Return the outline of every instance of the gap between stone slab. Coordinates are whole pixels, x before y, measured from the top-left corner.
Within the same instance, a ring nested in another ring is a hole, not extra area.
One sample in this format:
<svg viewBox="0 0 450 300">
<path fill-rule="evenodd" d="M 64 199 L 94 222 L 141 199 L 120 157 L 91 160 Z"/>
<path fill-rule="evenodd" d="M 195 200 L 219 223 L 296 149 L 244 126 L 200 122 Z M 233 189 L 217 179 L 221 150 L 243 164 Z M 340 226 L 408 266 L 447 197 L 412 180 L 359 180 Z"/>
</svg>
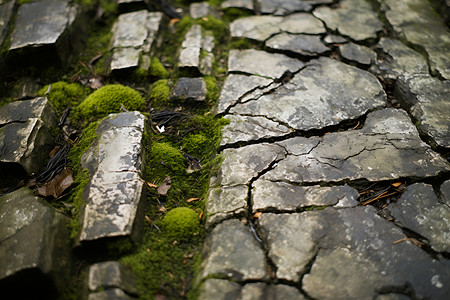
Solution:
<svg viewBox="0 0 450 300">
<path fill-rule="evenodd" d="M 396 294 L 401 294 L 406 296 L 413 300 L 417 300 L 421 299 L 417 297 L 414 289 L 412 285 L 408 282 L 407 282 L 402 286 L 384 286 L 377 290 L 376 292 L 380 295 L 388 295 L 393 293 Z"/>
</svg>

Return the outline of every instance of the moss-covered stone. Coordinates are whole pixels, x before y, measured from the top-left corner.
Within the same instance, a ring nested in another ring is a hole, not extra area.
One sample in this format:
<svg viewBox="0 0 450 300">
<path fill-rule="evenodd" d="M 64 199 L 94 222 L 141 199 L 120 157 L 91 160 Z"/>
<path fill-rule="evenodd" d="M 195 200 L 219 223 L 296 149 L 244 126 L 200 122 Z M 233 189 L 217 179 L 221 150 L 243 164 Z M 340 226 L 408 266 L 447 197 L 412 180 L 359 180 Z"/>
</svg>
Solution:
<svg viewBox="0 0 450 300">
<path fill-rule="evenodd" d="M 151 85 L 149 94 L 150 102 L 151 106 L 154 107 L 158 107 L 157 108 L 165 106 L 169 103 L 170 92 L 170 88 L 168 84 L 168 80 L 164 79 L 162 79 L 157 81 Z"/>
<path fill-rule="evenodd" d="M 210 102 L 214 102 L 219 99 L 220 94 L 220 90 L 217 84 L 217 81 L 215 77 L 209 76 L 205 76 L 204 79 L 207 88 L 207 92 L 206 99 Z"/>
<path fill-rule="evenodd" d="M 193 210 L 189 208 L 185 207 L 179 207 L 171 210 L 167 213 L 161 223 L 163 228 L 168 236 L 181 240 L 189 240 L 190 237 L 195 234 L 199 232 L 199 219 L 197 213 Z"/>
<path fill-rule="evenodd" d="M 93 116 L 97 118 L 106 116 L 111 113 L 119 113 L 122 107 L 128 110 L 141 110 L 145 105 L 145 101 L 138 92 L 129 87 L 118 84 L 114 85 L 107 85 L 100 88 L 90 95 L 79 105 L 79 109 L 82 116 L 88 119 Z"/>
<path fill-rule="evenodd" d="M 159 180 L 163 179 L 167 176 L 179 172 L 184 172 L 185 168 L 185 161 L 184 157 L 180 151 L 169 144 L 165 142 L 161 143 L 156 142 L 151 145 L 151 152 L 149 156 L 151 161 L 147 164 L 146 168 L 146 172 L 157 175 Z"/>
<path fill-rule="evenodd" d="M 37 92 L 39 96 L 43 96 L 49 91 L 47 97 L 55 110 L 58 116 L 69 106 L 74 107 L 78 106 L 82 100 L 86 97 L 89 90 L 76 83 L 68 83 L 63 81 L 59 81 L 45 86 Z"/>
<path fill-rule="evenodd" d="M 150 75 L 156 77 L 163 78 L 167 78 L 169 75 L 169 73 L 157 57 L 153 56 L 151 59 L 150 68 Z"/>
</svg>

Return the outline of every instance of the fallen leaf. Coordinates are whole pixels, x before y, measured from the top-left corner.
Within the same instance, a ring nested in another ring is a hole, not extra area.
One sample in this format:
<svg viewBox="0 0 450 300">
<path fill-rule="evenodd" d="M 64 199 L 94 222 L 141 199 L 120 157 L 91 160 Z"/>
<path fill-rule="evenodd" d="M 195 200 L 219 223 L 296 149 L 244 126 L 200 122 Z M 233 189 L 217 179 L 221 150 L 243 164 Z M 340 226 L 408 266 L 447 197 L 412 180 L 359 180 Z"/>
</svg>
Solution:
<svg viewBox="0 0 450 300">
<path fill-rule="evenodd" d="M 145 218 L 147 222 L 151 225 L 152 223 L 149 217 L 145 215 Z"/>
<path fill-rule="evenodd" d="M 60 146 L 55 146 L 57 147 L 53 148 L 49 154 L 49 157 L 52 158 L 60 148 Z"/>
<path fill-rule="evenodd" d="M 166 213 L 167 211 L 167 209 L 163 206 L 161 206 L 158 210 L 161 212 Z"/>
<path fill-rule="evenodd" d="M 178 18 L 175 18 L 171 19 L 169 23 L 171 26 L 176 23 L 180 21 L 180 19 Z"/>
<path fill-rule="evenodd" d="M 45 197 L 50 196 L 57 198 L 64 192 L 64 190 L 71 186 L 74 181 L 72 176 L 72 172 L 68 169 L 64 168 L 63 170 L 49 181 L 42 185 L 38 186 L 38 190 L 39 194 Z"/>
<path fill-rule="evenodd" d="M 157 188 L 158 195 L 159 194 L 166 197 L 168 192 L 171 187 L 171 178 L 172 177 L 168 176 L 163 180 L 162 184 Z"/>
<path fill-rule="evenodd" d="M 390 184 L 394 187 L 398 187 L 403 184 L 401 183 L 403 182 L 398 182 Z"/>
<path fill-rule="evenodd" d="M 189 202 L 188 203 L 201 199 L 199 198 L 191 198 L 185 201 Z"/>
<path fill-rule="evenodd" d="M 203 215 L 203 211 L 202 211 L 199 216 L 199 220 L 201 220 Z"/>
<path fill-rule="evenodd" d="M 258 218 L 262 213 L 263 212 L 258 212 L 254 214 L 253 217 L 254 218 Z"/>
<path fill-rule="evenodd" d="M 152 183 L 148 182 L 145 183 L 151 188 L 158 188 L 158 186 Z"/>
</svg>

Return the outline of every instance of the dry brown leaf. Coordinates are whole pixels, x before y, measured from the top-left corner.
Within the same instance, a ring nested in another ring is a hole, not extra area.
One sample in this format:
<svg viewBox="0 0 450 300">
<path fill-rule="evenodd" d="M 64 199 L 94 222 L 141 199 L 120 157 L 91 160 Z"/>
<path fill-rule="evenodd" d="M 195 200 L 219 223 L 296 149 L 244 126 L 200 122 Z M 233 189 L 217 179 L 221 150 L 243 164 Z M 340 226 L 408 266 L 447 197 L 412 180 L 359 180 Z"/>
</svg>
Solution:
<svg viewBox="0 0 450 300">
<path fill-rule="evenodd" d="M 168 176 L 163 180 L 162 184 L 157 188 L 158 195 L 159 194 L 166 197 L 168 192 L 171 187 L 171 178 L 172 177 Z"/>
<path fill-rule="evenodd" d="M 199 198 L 191 198 L 185 201 L 189 202 L 188 203 L 201 199 Z"/>
<path fill-rule="evenodd" d="M 171 26 L 176 23 L 180 21 L 180 19 L 176 18 L 174 18 L 170 20 L 169 25 Z"/>
<path fill-rule="evenodd" d="M 166 213 L 167 211 L 167 209 L 163 206 L 161 206 L 158 210 L 161 212 Z"/>
<path fill-rule="evenodd" d="M 398 187 L 403 184 L 401 183 L 403 182 L 398 182 L 390 184 L 394 187 Z"/>
<path fill-rule="evenodd" d="M 201 220 L 203 215 L 203 211 L 202 211 L 199 216 L 199 220 Z"/>
<path fill-rule="evenodd" d="M 49 157 L 52 158 L 60 148 L 60 146 L 55 146 L 57 147 L 53 148 L 49 154 Z"/>
<path fill-rule="evenodd" d="M 254 218 L 259 218 L 261 216 L 262 212 L 258 212 L 254 214 L 253 217 Z"/>
<path fill-rule="evenodd" d="M 152 223 L 150 219 L 146 214 L 145 217 L 146 221 L 150 224 Z"/>
<path fill-rule="evenodd" d="M 64 190 L 71 186 L 74 181 L 72 176 L 72 172 L 68 169 L 64 168 L 61 172 L 49 181 L 42 185 L 38 186 L 38 190 L 39 194 L 45 197 L 50 196 L 57 198 L 64 192 Z"/>
<path fill-rule="evenodd" d="M 158 188 L 158 186 L 152 183 L 148 182 L 145 183 L 151 188 Z"/>
</svg>

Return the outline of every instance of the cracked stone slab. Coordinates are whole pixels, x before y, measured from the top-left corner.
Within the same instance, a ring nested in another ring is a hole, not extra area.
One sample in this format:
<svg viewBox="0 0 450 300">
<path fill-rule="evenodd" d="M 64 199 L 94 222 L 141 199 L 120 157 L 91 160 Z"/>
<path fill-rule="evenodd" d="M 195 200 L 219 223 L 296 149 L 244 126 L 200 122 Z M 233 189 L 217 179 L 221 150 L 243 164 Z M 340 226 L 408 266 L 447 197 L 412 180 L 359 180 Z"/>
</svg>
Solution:
<svg viewBox="0 0 450 300">
<path fill-rule="evenodd" d="M 353 180 L 365 178 L 370 181 L 390 180 L 405 177 L 423 178 L 437 175 L 450 169 L 449 163 L 420 139 L 417 129 L 411 122 L 405 111 L 392 109 L 383 109 L 369 114 L 364 125 L 363 129 L 344 132 L 338 132 L 326 134 L 315 147 L 311 146 L 309 152 L 299 155 L 289 155 L 261 177 L 270 181 L 309 182 Z"/>
<path fill-rule="evenodd" d="M 261 14 L 285 15 L 301 11 L 310 11 L 313 7 L 313 5 L 325 4 L 329 4 L 333 2 L 333 0 L 256 0 L 259 5 Z"/>
<path fill-rule="evenodd" d="M 201 2 L 197 3 L 191 3 L 190 7 L 189 8 L 189 12 L 190 16 L 194 19 L 202 18 L 207 16 L 209 15 L 213 15 L 217 14 L 217 12 L 213 7 L 212 8 L 208 2 Z"/>
<path fill-rule="evenodd" d="M 343 57 L 348 60 L 351 61 L 367 66 L 371 64 L 375 61 L 376 57 L 376 53 L 369 48 L 367 47 L 352 43 L 347 43 L 339 46 L 339 50 L 342 56 Z"/>
<path fill-rule="evenodd" d="M 231 8 L 240 8 L 247 9 L 253 11 L 254 9 L 254 5 L 253 0 L 225 0 L 227 1 L 223 1 L 220 6 L 221 6 L 222 9 Z"/>
<path fill-rule="evenodd" d="M 198 276 L 200 280 L 212 275 L 223 275 L 238 281 L 251 280 L 263 280 L 268 278 L 267 269 L 267 265 L 264 253 L 259 244 L 252 234 L 249 228 L 238 220 L 234 219 L 225 221 L 215 227 L 206 239 L 202 251 L 202 255 L 203 259 Z"/>
<path fill-rule="evenodd" d="M 450 79 L 450 34 L 447 27 L 443 22 L 439 15 L 435 12 L 430 2 L 425 0 L 383 0 L 381 3 L 381 8 L 385 13 L 386 18 L 397 35 L 408 42 L 426 51 L 432 72 L 438 74 L 447 79 Z"/>
<path fill-rule="evenodd" d="M 285 157 L 285 148 L 275 144 L 262 143 L 234 149 L 225 149 L 223 152 L 224 160 L 218 173 L 217 177 L 212 179 L 212 185 L 219 184 L 223 186 L 235 186 L 248 184 L 252 179 L 257 177 L 260 173 L 268 168 L 277 161 Z"/>
<path fill-rule="evenodd" d="M 450 110 L 450 102 L 448 101 L 450 92 L 450 80 L 441 81 L 428 75 L 416 75 L 418 76 L 399 77 L 395 85 L 395 91 L 400 103 L 411 111 L 414 118 L 418 120 L 417 125 L 420 131 L 431 138 L 438 146 L 450 148 L 450 119 L 447 114 Z"/>
<path fill-rule="evenodd" d="M 422 55 L 405 45 L 397 39 L 382 37 L 376 47 L 377 50 L 382 53 L 375 61 L 375 65 L 370 70 L 390 80 L 396 80 L 400 75 L 409 76 L 417 74 L 428 74 L 428 66 L 426 60 Z"/>
<path fill-rule="evenodd" d="M 330 8 L 325 6 L 317 8 L 312 12 L 314 16 L 324 21 L 327 27 L 334 31 L 338 32 L 343 35 L 347 36 L 356 41 L 360 41 L 377 38 L 377 32 L 383 30 L 383 24 L 376 13 L 373 9 L 371 4 L 367 1 L 355 0 L 344 0 L 340 2 L 340 7 L 335 9 Z M 349 16 L 353 16 L 350 19 Z"/>
<path fill-rule="evenodd" d="M 189 29 L 185 36 L 185 38 L 182 43 L 182 47 L 179 58 L 179 67 L 193 67 L 198 68 L 199 64 L 199 60 L 202 43 L 202 39 L 201 26 L 196 24 Z"/>
<path fill-rule="evenodd" d="M 3 43 L 7 37 L 7 36 L 9 32 L 9 26 L 14 10 L 14 6 L 15 2 L 14 1 L 10 1 L 5 3 L 0 3 L 0 45 L 3 45 Z"/>
<path fill-rule="evenodd" d="M 206 205 L 206 218 L 207 216 L 206 224 L 208 227 L 214 224 L 222 221 L 227 218 L 240 214 L 244 212 L 248 209 L 247 199 L 248 189 L 248 185 L 241 185 L 237 186 L 231 187 L 226 187 L 212 188 L 209 192 L 208 198 Z"/>
<path fill-rule="evenodd" d="M 293 53 L 298 54 L 309 56 L 314 56 L 325 53 L 331 50 L 331 49 L 323 44 L 320 36 L 302 35 L 295 35 L 287 33 L 281 33 L 272 37 L 266 41 L 266 46 L 273 49 L 278 50 L 288 51 Z"/>
<path fill-rule="evenodd" d="M 230 50 L 228 62 L 228 72 L 241 72 L 254 75 L 269 77 L 273 79 L 277 79 L 281 77 L 285 71 L 295 72 L 304 66 L 304 63 L 297 59 L 291 58 L 282 54 L 274 54 L 259 50 L 251 49 L 247 50 Z"/>
<path fill-rule="evenodd" d="M 273 81 L 273 80 L 258 76 L 250 76 L 235 74 L 230 74 L 226 79 L 222 90 L 219 99 L 218 104 L 217 113 L 222 113 L 226 111 L 229 107 L 237 103 L 243 96 L 252 91 L 259 88 L 261 89 L 270 85 Z"/>
<path fill-rule="evenodd" d="M 326 206 L 353 207 L 359 203 L 355 200 L 359 197 L 358 191 L 352 188 L 347 185 L 331 187 L 309 186 L 298 186 L 282 182 L 275 182 L 259 179 L 252 184 L 252 206 L 253 212 L 268 210 L 285 211 L 294 211 L 302 208 L 314 206 Z"/>
<path fill-rule="evenodd" d="M 219 300 L 238 299 L 240 294 L 241 286 L 240 284 L 231 281 L 219 279 L 211 278 L 205 281 L 199 289 L 199 293 L 198 300 L 209 300 L 214 299 Z"/>
<path fill-rule="evenodd" d="M 126 292 L 128 294 L 135 295 L 139 294 L 137 287 L 137 281 L 134 275 L 130 270 L 120 263 L 115 261 L 104 261 L 106 262 L 97 263 L 90 266 L 89 269 L 87 279 L 88 283 L 87 283 L 90 293 L 102 291 L 115 288 L 119 289 Z"/>
<path fill-rule="evenodd" d="M 421 183 L 417 183 L 412 185 L 408 186 L 400 198 L 396 203 L 391 204 L 388 208 L 394 218 L 396 223 L 415 232 L 428 239 L 432 248 L 438 252 L 450 252 L 450 207 L 440 203 L 431 185 Z"/>
<path fill-rule="evenodd" d="M 81 167 L 89 169 L 90 179 L 84 194 L 86 205 L 84 210 L 80 241 L 85 242 L 108 237 L 138 235 L 138 229 L 135 225 L 135 221 L 140 213 L 142 206 L 142 199 L 145 195 L 143 181 L 139 178 L 142 165 L 142 140 L 145 124 L 145 118 L 140 112 L 126 112 L 118 114 L 111 114 L 99 124 L 96 132 L 98 137 L 81 157 Z"/>
<path fill-rule="evenodd" d="M 335 125 L 345 120 L 352 119 L 362 116 L 369 110 L 384 106 L 386 102 L 386 95 L 381 85 L 373 75 L 365 71 L 328 58 L 323 57 L 317 60 L 310 61 L 306 68 L 300 71 L 290 82 L 279 87 L 274 92 L 265 94 L 256 100 L 236 105 L 229 111 L 233 113 L 257 116 L 265 116 L 270 119 L 287 125 L 292 128 L 299 130 L 321 129 L 327 126 Z"/>
<path fill-rule="evenodd" d="M 230 33 L 232 37 L 243 37 L 260 41 L 264 41 L 276 34 L 283 32 L 294 34 L 321 34 L 327 32 L 322 22 L 310 14 L 306 13 L 297 13 L 285 17 L 267 16 L 252 16 L 238 19 L 230 23 Z"/>
<path fill-rule="evenodd" d="M 222 135 L 221 146 L 234 143 L 241 142 L 253 141 L 267 138 L 284 136 L 294 131 L 285 126 L 263 117 L 257 117 L 234 115 L 227 115 L 223 117 L 231 122 L 222 129 Z"/>
<path fill-rule="evenodd" d="M 182 77 L 177 82 L 171 94 L 171 98 L 182 99 L 190 101 L 205 101 L 207 92 L 206 84 L 203 78 L 201 77 L 196 78 Z"/>
<path fill-rule="evenodd" d="M 347 40 L 347 39 L 341 36 L 332 34 L 328 34 L 324 39 L 324 42 L 328 44 L 341 44 L 349 42 Z"/>
</svg>

